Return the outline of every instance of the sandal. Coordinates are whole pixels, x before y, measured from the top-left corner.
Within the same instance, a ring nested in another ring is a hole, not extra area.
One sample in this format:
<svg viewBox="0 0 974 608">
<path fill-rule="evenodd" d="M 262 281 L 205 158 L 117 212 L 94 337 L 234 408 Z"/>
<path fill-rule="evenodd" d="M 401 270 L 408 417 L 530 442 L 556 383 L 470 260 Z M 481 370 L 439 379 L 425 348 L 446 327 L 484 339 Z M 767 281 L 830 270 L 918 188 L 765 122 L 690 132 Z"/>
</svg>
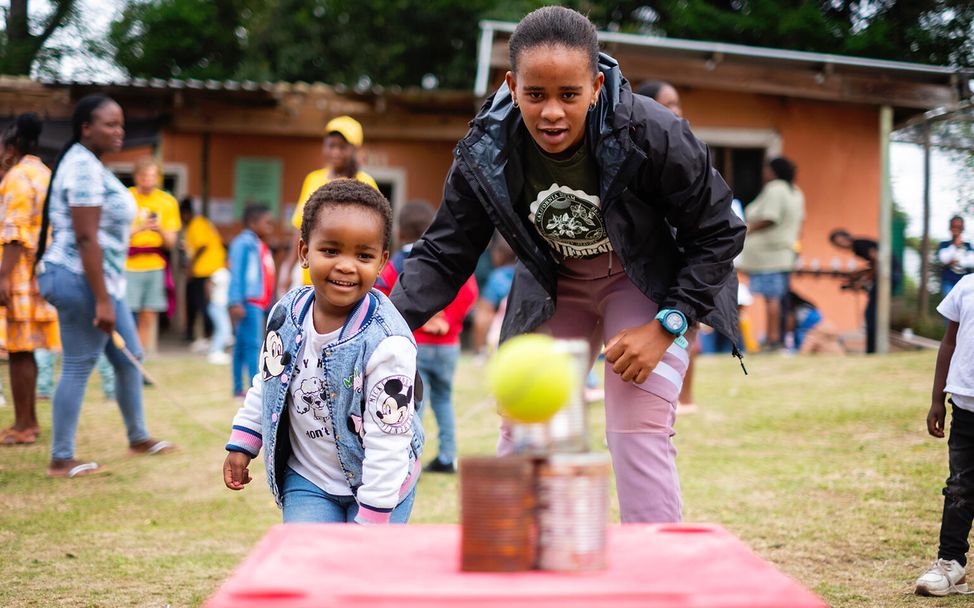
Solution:
<svg viewBox="0 0 974 608">
<path fill-rule="evenodd" d="M 99 465 L 95 462 L 89 462 L 85 463 L 81 463 L 69 468 L 53 468 L 49 467 L 47 470 L 47 476 L 55 478 L 71 478 L 104 474 L 109 472 L 107 468 Z"/>
<path fill-rule="evenodd" d="M 30 445 L 36 443 L 39 432 L 39 429 L 32 429 L 16 430 L 11 427 L 0 432 L 0 446 Z"/>
<path fill-rule="evenodd" d="M 139 447 L 131 446 L 129 450 L 131 455 L 161 455 L 170 453 L 176 449 L 176 445 L 164 440 L 157 441 L 149 440 L 138 444 Z"/>
</svg>

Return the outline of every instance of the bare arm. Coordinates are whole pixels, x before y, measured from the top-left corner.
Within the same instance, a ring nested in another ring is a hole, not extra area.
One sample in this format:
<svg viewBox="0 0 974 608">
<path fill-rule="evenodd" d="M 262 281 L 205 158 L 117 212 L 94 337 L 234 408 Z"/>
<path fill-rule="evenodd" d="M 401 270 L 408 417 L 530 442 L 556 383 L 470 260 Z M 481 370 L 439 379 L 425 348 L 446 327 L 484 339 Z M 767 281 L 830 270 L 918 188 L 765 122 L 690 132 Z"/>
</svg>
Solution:
<svg viewBox="0 0 974 608">
<path fill-rule="evenodd" d="M 762 219 L 755 222 L 755 223 L 747 225 L 747 233 L 757 232 L 771 227 L 776 224 L 771 220 L 766 219 Z"/>
<path fill-rule="evenodd" d="M 927 418 L 927 428 L 930 435 L 940 438 L 944 438 L 945 420 L 946 416 L 945 393 L 946 382 L 950 364 L 956 345 L 956 339 L 959 323 L 954 321 L 949 321 L 945 335 L 940 345 L 937 359 L 931 396 L 931 403 Z"/>
<path fill-rule="evenodd" d="M 97 239 L 101 208 L 96 206 L 90 207 L 70 207 L 74 232 L 85 276 L 94 296 L 96 308 L 93 324 L 101 330 L 109 334 L 114 330 L 115 320 L 114 306 L 109 295 L 105 284 L 102 264 L 103 260 L 102 251 Z"/>
<path fill-rule="evenodd" d="M 2 261 L 0 261 L 0 307 L 9 307 L 11 299 L 11 290 L 12 286 L 10 280 L 12 273 L 18 262 L 22 253 L 23 249 L 22 245 L 17 241 L 13 241 L 3 245 Z"/>
</svg>

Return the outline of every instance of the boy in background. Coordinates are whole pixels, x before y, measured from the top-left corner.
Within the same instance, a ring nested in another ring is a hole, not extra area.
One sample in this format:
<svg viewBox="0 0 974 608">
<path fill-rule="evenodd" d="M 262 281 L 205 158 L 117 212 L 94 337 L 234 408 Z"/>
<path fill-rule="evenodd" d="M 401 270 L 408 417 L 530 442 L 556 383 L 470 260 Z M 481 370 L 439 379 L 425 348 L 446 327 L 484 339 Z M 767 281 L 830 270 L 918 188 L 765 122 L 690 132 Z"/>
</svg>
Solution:
<svg viewBox="0 0 974 608">
<path fill-rule="evenodd" d="M 251 205 L 245 209 L 243 217 L 244 230 L 231 242 L 229 250 L 230 281 L 228 291 L 228 303 L 230 316 L 235 324 L 235 340 L 232 359 L 233 389 L 234 395 L 241 398 L 245 396 L 244 386 L 250 386 L 252 378 L 258 373 L 258 360 L 265 322 L 265 312 L 272 302 L 276 282 L 274 260 L 266 242 L 274 233 L 274 219 L 269 209 L 261 205 Z"/>
<path fill-rule="evenodd" d="M 452 389 L 455 370 L 460 351 L 459 335 L 463 326 L 463 321 L 478 295 L 476 280 L 472 275 L 465 282 L 452 303 L 433 317 L 422 327 L 413 332 L 417 345 L 417 367 L 438 425 L 439 454 L 424 467 L 424 471 L 453 474 L 457 472 L 456 463 L 457 453 L 454 408 L 452 398 Z M 414 201 L 403 206 L 398 217 L 398 239 L 402 246 L 385 267 L 376 283 L 376 288 L 388 295 L 398 278 L 399 273 L 415 242 L 419 240 L 432 221 L 434 214 L 433 206 L 424 201 Z M 424 409 L 421 403 L 417 412 L 422 419 Z"/>
<path fill-rule="evenodd" d="M 946 333 L 941 343 L 937 359 L 930 407 L 927 418 L 928 434 L 943 439 L 946 419 L 945 393 L 949 393 L 952 406 L 950 437 L 948 441 L 949 473 L 943 493 L 944 501 L 940 531 L 938 557 L 930 569 L 917 580 L 915 591 L 917 595 L 940 596 L 969 593 L 966 578 L 966 554 L 969 549 L 968 538 L 974 518 L 974 275 L 965 275 L 950 292 L 937 309 L 948 321 Z"/>
</svg>

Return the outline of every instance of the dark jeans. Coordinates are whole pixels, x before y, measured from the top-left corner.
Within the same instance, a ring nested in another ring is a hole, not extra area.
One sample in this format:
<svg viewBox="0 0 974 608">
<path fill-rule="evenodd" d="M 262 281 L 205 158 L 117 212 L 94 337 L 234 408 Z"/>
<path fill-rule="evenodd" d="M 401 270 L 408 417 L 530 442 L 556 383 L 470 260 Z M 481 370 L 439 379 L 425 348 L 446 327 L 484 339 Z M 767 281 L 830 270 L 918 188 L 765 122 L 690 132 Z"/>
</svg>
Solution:
<svg viewBox="0 0 974 608">
<path fill-rule="evenodd" d="M 186 284 L 186 328 L 185 337 L 187 341 L 192 341 L 194 337 L 197 314 L 202 315 L 203 321 L 204 336 L 207 337 L 211 336 L 213 332 L 213 324 L 207 313 L 207 309 L 206 284 L 209 279 L 206 277 L 193 277 L 188 280 Z"/>
<path fill-rule="evenodd" d="M 974 518 L 974 413 L 953 405 L 950 426 L 950 433 L 948 441 L 950 475 L 943 490 L 944 504 L 940 534 L 939 558 L 958 561 L 962 565 L 966 565 L 966 554 L 969 549 L 968 538 Z"/>
</svg>

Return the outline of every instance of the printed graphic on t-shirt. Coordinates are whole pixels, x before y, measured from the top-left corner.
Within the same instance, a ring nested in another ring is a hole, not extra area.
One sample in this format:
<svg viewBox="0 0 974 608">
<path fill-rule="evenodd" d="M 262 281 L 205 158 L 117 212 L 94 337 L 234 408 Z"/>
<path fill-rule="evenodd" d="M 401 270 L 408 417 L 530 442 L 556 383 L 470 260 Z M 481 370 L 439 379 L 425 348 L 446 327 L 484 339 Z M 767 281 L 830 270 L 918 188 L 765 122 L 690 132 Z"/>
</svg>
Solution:
<svg viewBox="0 0 974 608">
<path fill-rule="evenodd" d="M 366 407 L 382 431 L 389 434 L 404 434 L 411 431 L 412 411 L 410 407 L 413 397 L 413 381 L 405 376 L 396 375 L 385 378 L 377 383 L 368 396 Z"/>
<path fill-rule="evenodd" d="M 298 414 L 305 414 L 312 410 L 315 419 L 326 422 L 329 418 L 329 414 L 325 400 L 325 388 L 324 383 L 321 378 L 315 377 L 308 377 L 301 380 L 294 394 L 295 410 Z"/>
<path fill-rule="evenodd" d="M 550 188 L 540 192 L 530 206 L 529 220 L 533 223 L 540 234 L 559 255 L 570 258 L 586 258 L 611 251 L 611 247 L 600 212 L 600 200 L 598 196 L 556 184 L 552 184 Z"/>
</svg>

